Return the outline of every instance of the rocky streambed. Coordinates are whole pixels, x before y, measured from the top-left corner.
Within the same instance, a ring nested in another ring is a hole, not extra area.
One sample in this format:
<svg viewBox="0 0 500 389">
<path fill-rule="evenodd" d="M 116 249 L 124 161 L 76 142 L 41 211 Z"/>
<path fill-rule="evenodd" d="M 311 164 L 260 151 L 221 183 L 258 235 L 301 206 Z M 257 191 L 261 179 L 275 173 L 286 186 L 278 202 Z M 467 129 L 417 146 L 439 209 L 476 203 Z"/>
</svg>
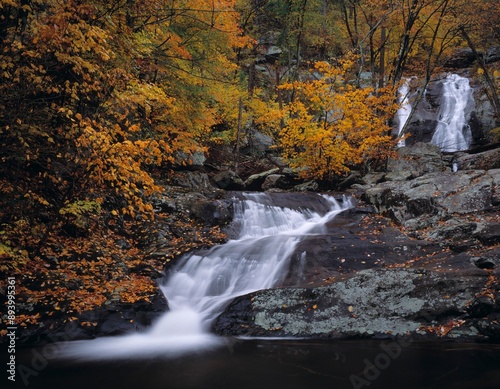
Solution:
<svg viewBox="0 0 500 389">
<path fill-rule="evenodd" d="M 278 337 L 349 338 L 369 337 L 386 338 L 408 336 L 418 339 L 470 340 L 500 342 L 500 214 L 500 175 L 498 151 L 475 155 L 442 156 L 438 148 L 422 143 L 411 149 L 400 149 L 400 159 L 391 163 L 389 171 L 356 178 L 348 192 L 358 200 L 355 207 L 337 216 L 328 226 L 328 230 L 323 234 L 307 237 L 297 247 L 294 265 L 281 288 L 260 291 L 236 298 L 216 320 L 212 330 L 221 335 Z M 453 164 L 462 165 L 467 170 L 453 169 Z"/>
<path fill-rule="evenodd" d="M 327 223 L 323 232 L 304 236 L 296 247 L 288 273 L 276 288 L 259 291 L 235 298 L 213 322 L 213 332 L 226 336 L 298 337 L 319 338 L 387 338 L 409 336 L 413 339 L 440 339 L 466 341 L 500 342 L 500 150 L 496 149 L 477 154 L 459 153 L 444 155 L 433 145 L 421 144 L 399 150 L 400 158 L 389 163 L 388 172 L 349 176 L 342 185 L 345 191 L 334 194 L 340 202 L 344 196 L 350 197 L 354 205 Z M 221 226 L 230 240 L 236 227 L 231 223 L 234 199 L 242 196 L 231 183 L 224 190 L 202 171 L 181 173 L 176 184 L 180 191 L 168 192 L 156 200 L 155 207 L 161 215 L 183 215 L 199 222 L 207 235 L 212 226 Z M 30 343 L 45 339 L 54 340 L 84 339 L 146 330 L 169 306 L 158 289 L 152 301 L 133 304 L 104 304 L 100 309 L 83 313 L 80 320 L 97 322 L 92 328 L 65 325 L 63 317 L 36 330 L 23 332 L 24 340 Z M 239 182 L 238 190 L 267 190 L 270 205 L 295 209 L 307 208 L 320 213 L 326 213 L 329 204 L 310 191 L 318 187 L 315 182 L 299 183 L 291 171 L 275 169 L 244 181 L 230 173 L 223 175 Z M 202 238 L 194 229 L 173 230 L 165 216 L 163 224 L 154 224 L 155 234 L 144 235 L 143 249 L 154 259 L 172 255 L 171 237 L 192 235 L 193 245 Z M 152 272 L 149 277 L 158 277 L 159 272 Z"/>
</svg>

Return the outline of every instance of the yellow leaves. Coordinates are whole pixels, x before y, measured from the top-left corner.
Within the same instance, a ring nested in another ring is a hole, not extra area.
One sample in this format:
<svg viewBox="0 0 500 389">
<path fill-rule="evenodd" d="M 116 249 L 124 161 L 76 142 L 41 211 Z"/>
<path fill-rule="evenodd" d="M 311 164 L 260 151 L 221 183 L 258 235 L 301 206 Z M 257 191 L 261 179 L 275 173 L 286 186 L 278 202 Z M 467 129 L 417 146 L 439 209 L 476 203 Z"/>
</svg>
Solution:
<svg viewBox="0 0 500 389">
<path fill-rule="evenodd" d="M 50 206 L 50 203 L 44 198 L 38 194 L 33 192 L 30 189 L 24 196 L 24 198 L 30 199 L 30 201 L 38 203 L 45 206 Z"/>
<path fill-rule="evenodd" d="M 19 5 L 17 1 L 15 0 L 2 0 L 0 3 L 0 9 L 2 9 L 8 6 L 17 8 Z"/>
<path fill-rule="evenodd" d="M 345 82 L 346 73 L 354 64 L 353 60 L 348 58 L 337 68 L 325 62 L 315 63 L 313 70 L 323 74 L 320 78 L 307 81 L 282 85 L 284 89 L 294 89 L 297 94 L 296 100 L 286 106 L 287 116 L 286 125 L 281 132 L 281 145 L 284 151 L 284 156 L 289 159 L 292 167 L 299 168 L 301 177 L 331 179 L 335 175 L 347 172 L 353 167 L 371 159 L 384 159 L 390 151 L 391 141 L 388 135 L 389 129 L 386 123 L 388 119 L 394 112 L 395 108 L 392 103 L 394 94 L 392 90 L 379 91 L 376 95 L 372 88 L 357 89 Z"/>
</svg>

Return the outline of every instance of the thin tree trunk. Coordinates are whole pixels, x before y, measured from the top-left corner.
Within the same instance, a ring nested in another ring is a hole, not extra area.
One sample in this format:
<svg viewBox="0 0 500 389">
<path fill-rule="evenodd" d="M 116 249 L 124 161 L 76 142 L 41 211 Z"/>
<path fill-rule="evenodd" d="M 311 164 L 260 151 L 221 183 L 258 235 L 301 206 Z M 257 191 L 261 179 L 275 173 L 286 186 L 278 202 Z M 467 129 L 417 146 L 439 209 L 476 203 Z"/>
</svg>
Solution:
<svg viewBox="0 0 500 389">
<path fill-rule="evenodd" d="M 236 141 L 234 149 L 234 153 L 233 158 L 234 158 L 233 165 L 235 172 L 238 168 L 239 159 L 240 147 L 240 141 L 242 129 L 242 122 L 243 102 L 241 97 L 239 98 L 238 117 L 237 128 Z"/>
<path fill-rule="evenodd" d="M 385 49 L 386 31 L 386 27 L 382 26 L 381 29 L 381 40 L 382 44 L 380 48 L 379 77 L 379 81 L 378 86 L 379 88 L 383 88 L 385 84 Z"/>
<path fill-rule="evenodd" d="M 493 105 L 495 113 L 495 117 L 500 121 L 500 102 L 499 97 L 496 91 L 496 87 L 495 82 L 490 76 L 488 70 L 484 61 L 483 57 L 479 55 L 472 41 L 462 25 L 460 28 L 462 35 L 467 42 L 474 55 L 478 61 L 480 67 L 483 71 L 483 75 L 488 85 L 490 90 L 487 94 L 489 99 Z"/>
</svg>

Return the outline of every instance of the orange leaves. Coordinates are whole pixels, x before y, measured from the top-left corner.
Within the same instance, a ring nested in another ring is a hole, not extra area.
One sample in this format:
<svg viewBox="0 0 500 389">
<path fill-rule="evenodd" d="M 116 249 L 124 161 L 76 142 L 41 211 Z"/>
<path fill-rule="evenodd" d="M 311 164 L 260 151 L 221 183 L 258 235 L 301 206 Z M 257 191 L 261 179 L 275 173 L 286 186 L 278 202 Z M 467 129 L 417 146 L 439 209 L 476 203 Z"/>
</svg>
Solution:
<svg viewBox="0 0 500 389">
<path fill-rule="evenodd" d="M 422 331 L 425 331 L 433 333 L 440 337 L 445 336 L 451 331 L 455 328 L 462 326 L 465 322 L 465 320 L 459 320 L 453 320 L 446 323 L 442 325 L 432 326 L 423 326 L 419 329 Z"/>
<path fill-rule="evenodd" d="M 348 58 L 338 66 L 333 66 L 325 62 L 316 63 L 310 72 L 322 72 L 307 80 L 283 85 L 282 89 L 293 89 L 297 95 L 297 99 L 286 106 L 287 115 L 286 124 L 281 133 L 281 145 L 284 151 L 285 157 L 289 158 L 292 166 L 301 169 L 300 174 L 305 177 L 325 179 L 347 172 L 352 168 L 373 160 L 380 160 L 387 157 L 392 144 L 387 123 L 388 118 L 393 114 L 396 108 L 393 104 L 393 91 L 388 89 L 375 92 L 372 88 L 356 88 L 346 83 L 346 75 L 355 62 Z"/>
</svg>

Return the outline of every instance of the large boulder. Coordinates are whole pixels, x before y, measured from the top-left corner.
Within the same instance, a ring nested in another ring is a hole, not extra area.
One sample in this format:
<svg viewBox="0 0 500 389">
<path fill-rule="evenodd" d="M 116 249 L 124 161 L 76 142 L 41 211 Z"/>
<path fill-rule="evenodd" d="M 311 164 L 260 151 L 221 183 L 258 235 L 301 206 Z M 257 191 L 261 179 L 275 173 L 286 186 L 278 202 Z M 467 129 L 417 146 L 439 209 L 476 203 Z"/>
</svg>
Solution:
<svg viewBox="0 0 500 389">
<path fill-rule="evenodd" d="M 410 147 L 403 147 L 398 150 L 398 158 L 389 160 L 387 169 L 389 173 L 386 176 L 386 180 L 399 181 L 422 176 L 423 174 L 430 173 L 441 172 L 449 170 L 443 160 L 441 150 L 436 146 L 429 143 L 418 143 Z M 391 174 L 397 177 L 398 175 L 404 177 L 399 179 L 390 179 Z"/>
<path fill-rule="evenodd" d="M 500 147 L 492 150 L 488 150 L 481 153 L 473 154 L 468 154 L 464 153 L 457 156 L 454 160 L 457 169 L 463 170 L 467 170 L 476 169 L 483 170 L 500 169 Z"/>
<path fill-rule="evenodd" d="M 233 171 L 229 170 L 225 170 L 215 174 L 212 178 L 212 182 L 219 188 L 227 190 L 240 190 L 244 189 L 245 185 L 243 180 L 238 176 L 238 174 Z"/>
<path fill-rule="evenodd" d="M 172 174 L 170 178 L 172 185 L 179 186 L 190 190 L 197 191 L 203 191 L 213 189 L 207 174 L 200 171 L 177 171 Z"/>
<path fill-rule="evenodd" d="M 185 200 L 185 205 L 189 212 L 189 216 L 208 226 L 220 225 L 224 225 L 228 223 L 232 220 L 233 216 L 232 201 L 223 199 L 213 199 L 197 193 L 192 193 L 187 196 Z"/>
<path fill-rule="evenodd" d="M 479 170 L 475 171 L 467 171 L 432 173 L 404 182 L 385 182 L 367 189 L 363 196 L 366 201 L 375 206 L 379 212 L 388 214 L 404 226 L 410 226 L 414 222 L 408 222 L 414 219 L 427 220 L 431 225 L 439 219 L 445 219 L 454 214 L 468 214 L 491 209 L 497 191 L 494 179 L 497 175 L 497 171 L 488 171 Z M 419 224 L 419 228 L 425 227 Z M 432 215 L 437 217 L 432 219 Z"/>
<path fill-rule="evenodd" d="M 273 139 L 267 135 L 260 132 L 254 129 L 248 129 L 240 147 L 240 153 L 247 155 L 255 155 L 259 156 L 269 152 L 271 148 L 274 143 Z"/>
<path fill-rule="evenodd" d="M 245 182 L 245 188 L 248 190 L 254 191 L 258 191 L 263 190 L 262 185 L 268 176 L 279 173 L 280 169 L 278 168 L 274 168 L 260 173 L 254 174 L 248 177 Z"/>
<path fill-rule="evenodd" d="M 471 265 L 468 269 L 453 274 L 425 269 L 372 269 L 361 271 L 345 279 L 336 281 L 330 285 L 313 288 L 286 288 L 260 291 L 236 298 L 218 318 L 214 325 L 214 331 L 221 335 L 240 336 L 284 336 L 326 338 L 419 336 L 432 335 L 455 337 L 487 337 L 473 326 L 475 317 L 465 320 L 472 301 L 488 282 L 488 273 Z M 480 317 L 497 310 L 494 303 L 482 310 L 476 309 Z"/>
<path fill-rule="evenodd" d="M 198 150 L 191 153 L 187 153 L 180 151 L 176 153 L 175 158 L 175 165 L 181 168 L 198 169 L 202 168 L 205 162 L 206 162 L 206 158 L 205 154 L 202 150 Z"/>
</svg>

